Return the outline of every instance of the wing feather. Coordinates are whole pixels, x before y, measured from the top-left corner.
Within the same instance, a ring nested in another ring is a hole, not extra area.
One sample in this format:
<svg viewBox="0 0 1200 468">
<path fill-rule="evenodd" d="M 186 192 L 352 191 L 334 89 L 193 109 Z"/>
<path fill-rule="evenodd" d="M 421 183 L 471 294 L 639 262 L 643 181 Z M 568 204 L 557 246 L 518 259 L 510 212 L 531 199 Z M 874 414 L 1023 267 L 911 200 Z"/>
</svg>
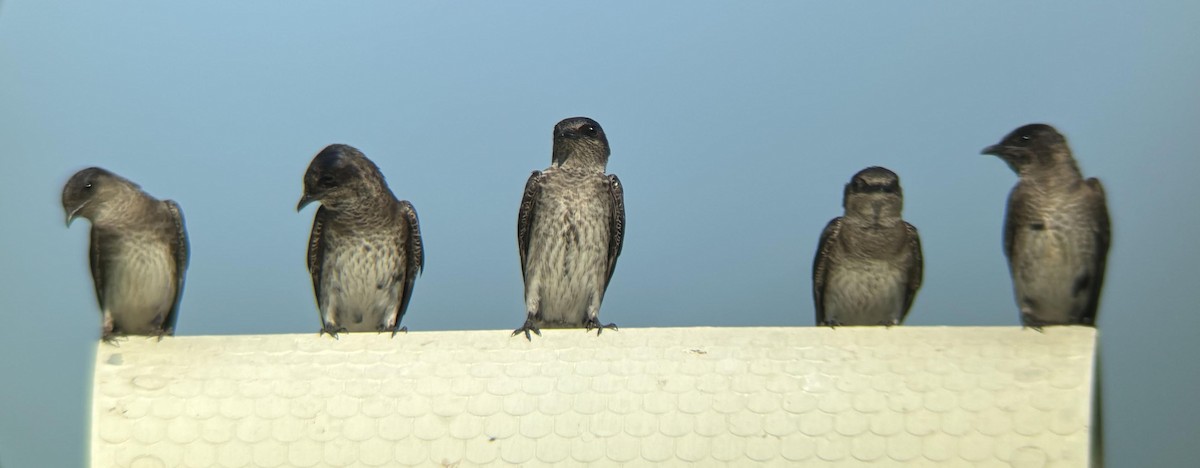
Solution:
<svg viewBox="0 0 1200 468">
<path fill-rule="evenodd" d="M 395 324 L 399 326 L 409 304 L 413 293 L 416 277 L 422 272 L 425 261 L 418 216 L 413 205 L 407 201 L 400 201 L 400 210 L 406 232 L 404 245 L 397 246 L 405 253 L 404 278 L 400 300 L 397 310 Z"/>
<path fill-rule="evenodd" d="M 326 247 L 324 237 L 324 225 L 329 215 L 323 206 L 318 208 L 311 231 L 307 255 L 307 266 L 312 279 L 314 295 L 318 305 L 319 310 L 325 302 L 324 295 L 321 286 L 324 258 Z M 322 315 L 324 310 L 320 310 Z"/>
<path fill-rule="evenodd" d="M 90 231 L 89 256 L 89 264 L 98 303 L 102 314 L 106 307 L 106 299 L 105 294 L 106 282 L 105 280 L 107 271 L 110 266 L 108 259 L 111 256 L 106 254 L 106 246 L 112 243 L 112 235 L 93 225 Z"/>
<path fill-rule="evenodd" d="M 1088 304 L 1084 310 L 1084 314 L 1081 318 L 1082 323 L 1091 325 L 1095 323 L 1106 269 L 1106 262 L 1111 240 L 1111 227 L 1105 192 L 1101 182 L 1095 178 L 1088 178 L 1086 183 L 1091 192 L 1091 197 L 1092 216 L 1096 221 L 1094 228 L 1096 255 L 1094 278 L 1095 283 L 1092 289 Z"/>
<path fill-rule="evenodd" d="M 163 322 L 163 330 L 168 334 L 173 334 L 178 317 L 178 312 L 184 289 L 186 270 L 188 266 L 190 251 L 190 245 L 188 240 L 183 216 L 179 205 L 174 200 L 164 200 L 164 204 L 171 217 L 172 223 L 168 227 L 172 235 L 170 239 L 170 249 L 174 263 L 174 271 L 176 282 L 175 292 L 173 304 L 167 316 Z"/>
<path fill-rule="evenodd" d="M 908 275 L 907 288 L 905 298 L 904 307 L 901 313 L 900 322 L 902 323 L 908 314 L 923 280 L 923 254 L 918 231 L 912 224 L 905 222 L 906 231 L 909 241 L 910 254 L 912 258 L 912 266 L 908 271 Z"/>
<path fill-rule="evenodd" d="M 531 230 L 536 214 L 536 200 L 541 191 L 542 175 L 541 171 L 533 171 L 526 184 L 518 215 L 517 226 L 517 237 L 522 275 L 525 279 Z"/>
<path fill-rule="evenodd" d="M 616 175 L 608 175 L 608 182 L 609 192 L 612 198 L 612 206 L 609 230 L 610 234 L 608 249 L 607 274 L 604 289 L 606 289 L 615 270 L 616 263 L 623 247 L 623 239 L 625 231 L 625 209 L 623 195 L 623 185 Z"/>
<path fill-rule="evenodd" d="M 813 264 L 812 287 L 817 325 L 824 325 L 826 321 L 824 306 L 824 290 L 829 270 L 828 258 L 839 233 L 842 223 L 842 216 L 831 220 L 824 229 L 819 239 L 818 245 Z"/>
</svg>

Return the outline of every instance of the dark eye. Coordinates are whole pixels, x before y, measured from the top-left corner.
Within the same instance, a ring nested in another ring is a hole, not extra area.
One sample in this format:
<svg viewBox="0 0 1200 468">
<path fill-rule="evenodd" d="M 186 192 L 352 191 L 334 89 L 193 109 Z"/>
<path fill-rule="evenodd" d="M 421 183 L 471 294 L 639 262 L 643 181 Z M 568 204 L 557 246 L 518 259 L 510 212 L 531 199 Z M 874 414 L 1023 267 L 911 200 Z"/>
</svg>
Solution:
<svg viewBox="0 0 1200 468">
<path fill-rule="evenodd" d="M 581 128 L 581 133 L 590 136 L 594 136 L 597 134 L 597 130 L 595 126 L 590 125 L 586 125 Z"/>
<path fill-rule="evenodd" d="M 88 183 L 84 185 L 83 190 L 87 191 L 91 191 L 93 189 L 93 185 L 92 183 Z"/>
<path fill-rule="evenodd" d="M 336 187 L 337 183 L 334 177 L 330 175 L 322 175 L 318 180 L 318 185 L 325 188 L 329 188 Z"/>
<path fill-rule="evenodd" d="M 896 187 L 892 185 L 887 185 L 882 188 L 882 192 L 890 194 L 898 192 L 897 191 L 897 187 Z"/>
</svg>

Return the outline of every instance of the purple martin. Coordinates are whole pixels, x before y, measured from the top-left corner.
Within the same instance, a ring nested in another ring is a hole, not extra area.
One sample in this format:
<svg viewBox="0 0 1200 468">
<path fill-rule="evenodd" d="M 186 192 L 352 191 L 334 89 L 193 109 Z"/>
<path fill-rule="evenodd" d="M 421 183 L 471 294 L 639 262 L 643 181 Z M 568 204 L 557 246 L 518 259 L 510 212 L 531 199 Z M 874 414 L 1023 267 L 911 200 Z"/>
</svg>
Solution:
<svg viewBox="0 0 1200 468">
<path fill-rule="evenodd" d="M 91 167 L 75 173 L 63 187 L 62 202 L 68 227 L 79 216 L 91 221 L 89 259 L 96 294 L 102 314 L 102 339 L 111 342 L 118 336 L 133 335 L 163 336 L 173 334 L 183 290 L 189 252 L 189 245 L 180 205 L 171 200 L 157 200 L 143 191 L 137 184 L 99 167 Z"/>
<path fill-rule="evenodd" d="M 1065 138 L 1053 127 L 1043 124 L 1030 124 L 1014 130 L 999 143 L 983 149 L 981 153 L 1000 157 L 1020 178 L 1008 197 L 1003 246 L 1013 281 L 1015 298 L 1024 326 L 1036 327 L 1071 324 L 1094 325 L 1105 271 L 1110 239 L 1110 223 L 1104 190 L 1099 180 L 1083 178 Z"/>
<path fill-rule="evenodd" d="M 322 325 L 320 332 L 336 337 L 339 332 L 391 331 L 393 336 L 399 331 L 408 331 L 400 324 L 410 302 L 416 277 L 423 270 L 424 256 L 417 213 L 410 202 L 397 199 L 391 191 L 378 167 L 360 151 L 348 145 L 334 144 L 325 148 L 313 158 L 304 177 L 304 193 L 297 206 L 297 212 L 313 201 L 320 201 L 311 232 L 307 260 Z"/>
<path fill-rule="evenodd" d="M 864 325 L 899 325 L 905 319 L 923 279 L 923 256 L 917 228 L 902 219 L 903 197 L 898 175 L 883 167 L 869 167 L 857 173 L 845 187 L 843 199 L 844 215 L 830 221 L 821 234 L 813 266 L 813 291 L 817 324 L 823 326 Z"/>
<path fill-rule="evenodd" d="M 529 340 L 531 331 L 540 335 L 539 327 L 597 329 L 598 334 L 605 328 L 617 329 L 614 324 L 602 324 L 598 319 L 599 310 L 622 248 L 625 223 L 623 187 L 617 176 L 605 173 L 610 151 L 605 133 L 598 123 L 586 117 L 575 117 L 560 121 L 553 129 L 552 165 L 543 171 L 534 171 L 528 179 L 518 214 L 517 237 L 525 291 L 527 317 L 524 325 L 513 332 L 513 336 L 523 333 Z"/>
</svg>

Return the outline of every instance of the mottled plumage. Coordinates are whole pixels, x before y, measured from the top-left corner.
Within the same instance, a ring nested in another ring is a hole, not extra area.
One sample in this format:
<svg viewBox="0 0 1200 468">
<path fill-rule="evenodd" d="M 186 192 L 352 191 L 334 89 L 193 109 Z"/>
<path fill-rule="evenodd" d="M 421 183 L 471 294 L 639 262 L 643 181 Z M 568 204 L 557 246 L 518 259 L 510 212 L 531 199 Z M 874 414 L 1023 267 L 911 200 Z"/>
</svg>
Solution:
<svg viewBox="0 0 1200 468">
<path fill-rule="evenodd" d="M 308 250 L 307 260 L 322 324 L 321 332 L 336 336 L 338 332 L 406 331 L 401 322 L 411 298 L 415 280 L 423 268 L 424 258 L 418 218 L 413 205 L 394 196 L 377 166 L 356 149 L 347 145 L 334 144 L 327 147 L 314 157 L 304 177 L 304 194 L 297 206 L 297 211 L 315 200 L 322 203 L 314 218 Z"/>
<path fill-rule="evenodd" d="M 96 294 L 102 313 L 102 338 L 108 342 L 121 335 L 141 335 L 160 336 L 173 335 L 188 262 L 189 248 L 183 217 L 178 204 L 170 200 L 160 201 L 143 192 L 137 184 L 101 168 L 93 167 L 76 172 L 63 187 L 62 201 L 68 227 L 78 216 L 89 219 L 92 225 L 90 238 L 89 259 Z"/>
<path fill-rule="evenodd" d="M 864 325 L 897 325 L 903 322 L 922 282 L 923 260 L 920 241 L 916 228 L 902 219 L 903 196 L 897 175 L 883 167 L 869 167 L 857 173 L 845 187 L 843 202 L 845 214 L 830 221 L 821 235 L 813 266 L 813 291 L 817 324 L 825 326 Z"/>
<path fill-rule="evenodd" d="M 1019 181 L 1010 193 L 1005 221 L 1003 246 L 1013 280 L 1015 297 L 1024 325 L 1034 327 L 1069 324 L 1094 325 L 1104 277 L 1110 240 L 1110 224 L 1104 189 L 1098 179 L 1082 177 L 1065 138 L 1050 125 L 1030 124 L 1014 130 L 999 143 L 985 148 L 981 153 L 1001 157 L 1019 177 Z"/>
<path fill-rule="evenodd" d="M 604 328 L 617 328 L 612 324 L 602 324 L 598 319 L 599 310 L 622 247 L 625 219 L 622 185 L 616 176 L 605 173 L 610 150 L 605 134 L 599 124 L 588 118 L 576 117 L 562 120 L 554 128 L 552 162 L 550 167 L 542 171 L 534 171 L 527 182 L 518 215 L 517 236 L 522 272 L 525 284 L 526 322 L 512 334 L 524 333 L 529 340 L 531 331 L 540 335 L 539 328 L 596 328 L 598 333 Z"/>
</svg>

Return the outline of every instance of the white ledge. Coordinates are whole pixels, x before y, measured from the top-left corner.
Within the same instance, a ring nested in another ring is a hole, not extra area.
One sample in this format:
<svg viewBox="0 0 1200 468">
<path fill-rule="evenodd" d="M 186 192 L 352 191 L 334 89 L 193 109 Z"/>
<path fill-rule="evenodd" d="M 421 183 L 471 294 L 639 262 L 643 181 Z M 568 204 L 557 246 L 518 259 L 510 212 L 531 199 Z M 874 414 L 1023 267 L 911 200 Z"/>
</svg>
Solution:
<svg viewBox="0 0 1200 468">
<path fill-rule="evenodd" d="M 608 330 L 598 337 L 580 330 L 545 330 L 530 343 L 503 330 L 341 335 L 337 340 L 317 334 L 167 337 L 160 341 L 140 337 L 98 346 L 93 393 L 91 453 L 92 466 L 374 466 L 462 464 L 683 464 L 751 465 L 906 464 L 925 466 L 1088 466 L 1091 437 L 1095 329 L 1084 327 L 1048 327 L 1042 332 L 1012 327 L 803 328 L 669 328 Z"/>
</svg>

